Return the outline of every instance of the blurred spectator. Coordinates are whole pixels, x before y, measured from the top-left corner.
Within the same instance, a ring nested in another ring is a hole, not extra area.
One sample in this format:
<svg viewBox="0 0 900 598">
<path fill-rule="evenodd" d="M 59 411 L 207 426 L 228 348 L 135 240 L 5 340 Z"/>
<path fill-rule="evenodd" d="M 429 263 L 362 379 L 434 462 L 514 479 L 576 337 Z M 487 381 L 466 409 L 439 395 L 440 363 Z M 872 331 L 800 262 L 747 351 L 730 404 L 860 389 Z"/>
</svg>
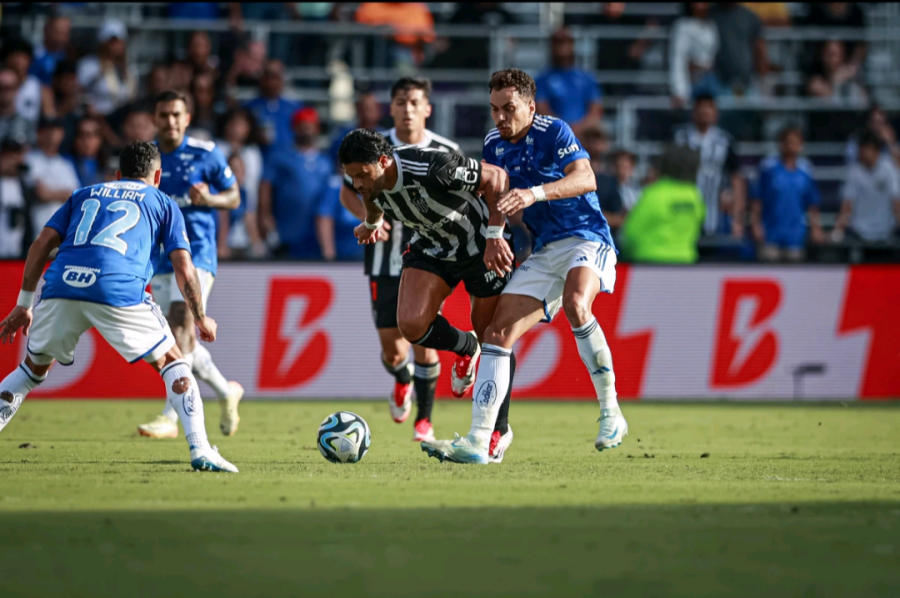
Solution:
<svg viewBox="0 0 900 598">
<path fill-rule="evenodd" d="M 105 181 L 106 158 L 102 155 L 103 145 L 101 130 L 101 125 L 97 119 L 89 117 L 78 122 L 76 135 L 74 140 L 73 151 L 69 159 L 78 177 L 80 187 L 90 186 Z"/>
<path fill-rule="evenodd" d="M 190 96 L 193 101 L 193 105 L 190 129 L 187 134 L 205 140 L 211 140 L 216 129 L 217 120 L 225 113 L 225 103 L 217 100 L 214 85 L 214 79 L 213 72 L 207 70 L 196 74 L 190 83 Z"/>
<path fill-rule="evenodd" d="M 803 147 L 802 133 L 798 127 L 788 126 L 779 133 L 780 156 L 765 159 L 759 166 L 759 177 L 751 193 L 751 213 L 753 236 L 759 247 L 758 254 L 761 260 L 769 262 L 785 261 L 798 262 L 804 260 L 807 229 L 808 224 L 812 242 L 821 243 L 825 238 L 819 222 L 819 194 L 807 162 L 800 158 Z"/>
<path fill-rule="evenodd" d="M 810 73 L 809 80 L 807 84 L 807 91 L 810 96 L 830 99 L 840 103 L 847 102 L 864 102 L 867 98 L 867 94 L 860 81 L 861 77 L 861 67 L 857 64 L 846 61 L 843 41 L 837 40 L 829 40 L 822 45 L 818 59 Z"/>
<path fill-rule="evenodd" d="M 169 81 L 166 90 L 173 90 L 186 95 L 189 93 L 189 87 L 194 75 L 193 67 L 187 61 L 174 61 L 169 68 Z"/>
<path fill-rule="evenodd" d="M 640 70 L 644 56 L 655 41 L 640 37 L 636 39 L 598 39 L 596 51 L 596 69 L 603 71 L 635 71 Z M 626 14 L 626 3 L 616 2 L 602 2 L 600 6 L 600 12 L 592 15 L 574 14 L 566 14 L 565 26 L 642 26 L 647 31 L 655 30 L 659 25 L 657 18 L 638 14 Z M 634 95 L 638 89 L 634 84 L 604 84 L 609 95 L 617 96 Z"/>
<path fill-rule="evenodd" d="M 627 150 L 622 149 L 615 152 L 612 157 L 614 170 L 614 174 L 619 184 L 619 192 L 625 212 L 632 210 L 636 204 L 641 192 L 641 188 L 635 176 L 636 156 Z"/>
<path fill-rule="evenodd" d="M 292 64 L 299 64 L 305 66 L 325 66 L 328 55 L 328 42 L 327 37 L 314 33 L 295 35 L 290 38 L 293 43 L 291 50 Z M 286 3 L 290 15 L 292 19 L 311 23 L 318 22 L 323 22 L 335 19 L 341 3 L 311 2 Z"/>
<path fill-rule="evenodd" d="M 738 3 L 722 3 L 716 5 L 709 14 L 717 26 L 719 38 L 719 51 L 716 57 L 715 68 L 722 94 L 738 96 L 759 96 L 759 89 L 756 83 L 756 76 L 763 77 L 768 71 L 767 47 L 762 35 L 762 24 L 758 16 Z"/>
<path fill-rule="evenodd" d="M 232 22 L 238 30 L 244 30 L 244 18 L 253 21 L 260 20 L 281 22 L 287 20 L 289 16 L 286 3 L 252 2 L 250 3 L 231 3 L 230 8 Z M 290 59 L 291 34 L 272 32 L 269 39 L 269 52 L 271 57 L 283 61 Z M 259 70 L 262 68 L 261 58 Z"/>
<path fill-rule="evenodd" d="M 636 262 L 667 263 L 695 263 L 698 258 L 697 243 L 705 216 L 705 203 L 695 183 L 700 159 L 697 151 L 669 145 L 664 151 L 659 161 L 659 179 L 646 187 L 624 223 L 622 231 L 622 252 L 630 260 Z"/>
<path fill-rule="evenodd" d="M 262 137 L 261 141 L 264 154 L 271 148 L 292 148 L 294 144 L 294 134 L 292 124 L 292 118 L 301 106 L 298 102 L 286 99 L 282 95 L 284 88 L 284 66 L 279 60 L 267 60 L 259 85 L 260 96 L 248 102 L 244 106 L 252 112 L 261 128 Z"/>
<path fill-rule="evenodd" d="M 250 256 L 258 258 L 265 256 L 265 247 L 260 238 L 257 220 L 258 196 L 263 170 L 263 158 L 257 143 L 258 133 L 253 117 L 246 109 L 238 108 L 230 111 L 223 116 L 220 138 L 216 144 L 225 157 L 240 156 L 243 175 L 239 182 L 242 192 L 242 204 L 246 201 L 243 216 L 239 219 L 232 219 L 228 243 L 229 248 L 243 254 L 249 250 Z"/>
<path fill-rule="evenodd" d="M 808 16 L 803 20 L 802 25 L 821 29 L 864 29 L 866 24 L 863 12 L 856 3 L 810 3 Z M 862 65 L 867 52 L 867 47 L 865 41 L 847 41 L 845 45 L 845 51 L 849 62 L 853 64 Z M 807 46 L 806 53 L 811 56 L 819 56 L 821 43 L 813 42 Z"/>
<path fill-rule="evenodd" d="M 138 98 L 133 101 L 123 105 L 107 116 L 106 121 L 115 133 L 121 137 L 125 119 L 131 112 L 146 112 L 152 114 L 155 108 L 155 98 L 164 91 L 170 89 L 170 67 L 165 63 L 155 63 L 146 78 L 145 88 Z M 115 144 L 127 145 L 120 140 Z"/>
<path fill-rule="evenodd" d="M 72 164 L 58 152 L 64 137 L 63 122 L 58 119 L 41 119 L 38 126 L 36 149 L 32 150 L 26 157 L 30 180 L 35 190 L 36 204 L 31 207 L 32 236 L 34 239 L 57 209 L 65 203 L 73 191 L 80 187 L 78 176 Z"/>
<path fill-rule="evenodd" d="M 4 42 L 2 49 L 2 60 L 5 68 L 12 70 L 18 78 L 19 86 L 16 98 L 16 109 L 19 114 L 26 119 L 36 123 L 40 117 L 42 96 L 40 80 L 29 72 L 33 55 L 33 48 L 26 40 L 16 39 Z"/>
<path fill-rule="evenodd" d="M 96 56 L 90 55 L 79 61 L 77 69 L 77 78 L 87 97 L 89 106 L 100 115 L 108 115 L 137 96 L 138 76 L 135 67 L 129 64 L 127 54 L 127 30 L 121 21 L 110 20 L 103 24 L 98 34 L 99 50 Z"/>
<path fill-rule="evenodd" d="M 591 163 L 596 179 L 596 191 L 601 209 L 615 235 L 618 231 L 625 216 L 625 212 L 619 190 L 618 182 L 608 165 L 607 158 L 609 143 L 606 133 L 599 127 L 595 126 L 585 130 L 582 135 L 583 146 L 590 156 Z"/>
<path fill-rule="evenodd" d="M 57 63 L 67 58 L 71 37 L 71 23 L 67 16 L 50 14 L 47 18 L 43 31 L 43 43 L 35 48 L 34 57 L 30 70 L 31 74 L 37 77 L 43 85 L 51 86 Z"/>
<path fill-rule="evenodd" d="M 362 261 L 364 257 L 364 246 L 357 243 L 354 233 L 354 228 L 359 225 L 359 219 L 342 206 L 339 199 L 343 180 L 340 175 L 333 175 L 330 179 L 323 201 L 319 203 L 316 218 L 316 229 L 318 241 L 322 252 L 322 258 L 326 261 Z"/>
<path fill-rule="evenodd" d="M 687 16 L 682 16 L 674 22 L 670 35 L 669 63 L 670 67 L 670 86 L 673 106 L 680 108 L 684 106 L 692 96 L 700 94 L 717 95 L 719 86 L 713 69 L 719 45 L 718 31 L 715 22 L 709 18 L 710 3 L 687 3 Z"/>
<path fill-rule="evenodd" d="M 252 41 L 241 45 L 235 50 L 234 59 L 226 76 L 225 85 L 226 89 L 230 90 L 235 87 L 255 87 L 259 86 L 265 63 L 265 46 L 260 41 Z"/>
<path fill-rule="evenodd" d="M 243 161 L 239 153 L 233 153 L 227 159 L 228 167 L 232 170 L 239 188 L 240 200 L 239 206 L 229 211 L 223 210 L 218 211 L 217 242 L 217 253 L 220 260 L 230 259 L 235 255 L 242 255 L 248 245 L 246 238 L 246 227 L 243 222 L 248 208 L 245 170 Z M 233 238 L 240 235 L 237 228 L 239 224 L 244 233 L 244 238 Z M 234 239 L 236 246 L 231 246 Z"/>
<path fill-rule="evenodd" d="M 872 105 L 867 112 L 866 123 L 863 132 L 867 129 L 874 132 L 883 143 L 883 154 L 893 158 L 895 166 L 900 167 L 900 144 L 898 144 L 895 130 L 888 119 L 887 115 L 883 108 L 877 105 Z M 861 132 L 855 132 L 848 141 L 845 152 L 847 166 L 857 163 L 858 154 L 858 139 Z"/>
<path fill-rule="evenodd" d="M 602 94 L 600 86 L 592 74 L 575 67 L 574 40 L 568 30 L 560 29 L 554 33 L 551 43 L 551 68 L 536 78 L 537 90 L 536 95 L 537 113 L 556 116 L 568 123 L 576 136 L 580 136 L 584 130 L 599 123 L 603 113 L 603 107 L 601 101 Z"/>
<path fill-rule="evenodd" d="M 319 259 L 321 254 L 316 237 L 315 217 L 320 203 L 327 192 L 330 176 L 333 172 L 333 163 L 316 148 L 316 140 L 319 133 L 319 117 L 313 108 L 304 108 L 297 111 L 292 118 L 294 145 L 288 148 L 278 148 L 266 157 L 259 195 L 259 226 L 268 239 L 273 239 L 275 231 L 280 244 L 276 254 L 299 259 Z M 276 244 L 269 240 L 270 246 Z"/>
<path fill-rule="evenodd" d="M 435 41 L 434 19 L 426 3 L 404 3 L 367 2 L 359 5 L 355 15 L 356 22 L 376 27 L 388 25 L 394 30 L 393 40 L 395 44 L 393 48 L 393 68 L 421 65 L 424 57 L 424 45 Z"/>
<path fill-rule="evenodd" d="M 201 20 L 213 20 L 218 19 L 222 16 L 219 3 L 193 2 L 173 2 L 167 4 L 167 15 L 170 19 Z"/>
<path fill-rule="evenodd" d="M 788 3 L 780 2 L 742 2 L 742 6 L 754 13 L 766 27 L 789 27 L 791 24 L 791 15 Z"/>
<path fill-rule="evenodd" d="M 743 225 L 745 189 L 744 181 L 740 174 L 734 139 L 730 134 L 718 126 L 718 111 L 714 98 L 709 95 L 702 95 L 695 98 L 692 113 L 692 123 L 676 130 L 674 137 L 675 144 L 699 151 L 700 157 L 697 184 L 706 203 L 704 233 L 710 235 L 729 232 L 737 237 L 743 236 Z M 720 213 L 731 213 L 731 218 L 720 217 Z M 728 186 L 732 192 L 722 193 Z"/>
<path fill-rule="evenodd" d="M 439 52 L 431 66 L 435 68 L 462 69 L 478 69 L 485 70 L 489 68 L 490 56 L 490 40 L 486 38 L 439 38 L 435 44 L 435 49 Z M 456 3 L 456 8 L 448 23 L 454 25 L 481 25 L 492 28 L 515 24 L 515 17 L 503 7 L 503 3 Z"/>
<path fill-rule="evenodd" d="M 42 105 L 42 113 L 45 117 L 61 119 L 65 133 L 62 149 L 63 153 L 70 153 L 76 132 L 76 126 L 79 120 L 85 116 L 86 108 L 82 91 L 78 83 L 76 71 L 76 64 L 71 61 L 65 60 L 57 63 L 56 70 L 53 76 L 51 88 L 44 95 Z"/>
<path fill-rule="evenodd" d="M 153 119 L 153 115 L 150 111 L 138 109 L 128 113 L 125 117 L 122 128 L 122 143 L 126 145 L 134 141 L 153 141 L 156 136 L 156 128 Z"/>
<path fill-rule="evenodd" d="M 217 77 L 218 71 L 219 60 L 217 56 L 212 55 L 212 45 L 208 33 L 204 31 L 192 31 L 187 38 L 186 61 L 191 67 L 195 75 L 205 72 L 212 71 L 214 80 Z"/>
<path fill-rule="evenodd" d="M 12 70 L 0 67 L 0 141 L 11 140 L 24 145 L 33 145 L 35 134 L 35 124 L 18 114 L 16 107 L 16 99 L 19 88 L 19 78 Z"/>
<path fill-rule="evenodd" d="M 26 247 L 30 238 L 30 222 L 27 208 L 32 202 L 31 190 L 26 183 L 23 173 L 25 151 L 23 144 L 12 139 L 0 140 L 0 259 L 12 259 L 24 257 Z"/>
<path fill-rule="evenodd" d="M 332 158 L 333 163 L 337 163 L 338 151 L 340 144 L 347 133 L 358 128 L 374 129 L 378 129 L 382 116 L 382 108 L 375 96 L 370 90 L 361 94 L 356 103 L 356 110 L 357 118 L 356 122 L 340 127 L 333 136 L 329 151 L 329 158 Z"/>
<path fill-rule="evenodd" d="M 867 130 L 860 137 L 858 143 L 858 161 L 848 168 L 842 194 L 842 202 L 841 211 L 832 233 L 832 239 L 837 242 L 843 240 L 845 234 L 849 237 L 872 242 L 882 242 L 890 240 L 900 219 L 900 175 L 891 157 L 883 153 L 884 142 L 875 131 Z"/>
</svg>

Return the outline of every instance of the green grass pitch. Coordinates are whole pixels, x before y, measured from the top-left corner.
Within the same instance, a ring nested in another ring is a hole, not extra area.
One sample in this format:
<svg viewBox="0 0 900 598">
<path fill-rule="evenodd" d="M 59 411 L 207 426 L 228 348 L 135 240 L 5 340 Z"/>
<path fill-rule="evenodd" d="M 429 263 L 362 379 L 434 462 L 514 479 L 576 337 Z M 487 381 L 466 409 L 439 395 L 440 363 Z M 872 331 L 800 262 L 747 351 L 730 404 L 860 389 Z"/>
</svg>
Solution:
<svg viewBox="0 0 900 598">
<path fill-rule="evenodd" d="M 242 470 L 238 475 L 190 473 L 184 440 L 150 440 L 136 436 L 135 425 L 157 414 L 162 402 L 98 402 L 28 401 L 0 438 L 0 597 L 102 597 L 447 596 L 758 597 L 900 596 L 900 405 L 624 404 L 631 431 L 623 446 L 599 455 L 593 447 L 598 411 L 595 403 L 515 403 L 510 414 L 516 438 L 502 465 L 463 466 L 429 460 L 411 440 L 412 425 L 395 425 L 380 403 L 244 403 L 240 432 L 230 440 L 217 435 L 218 405 L 207 404 L 207 426 L 223 454 Z M 314 447 L 317 426 L 328 413 L 342 409 L 358 412 L 372 427 L 372 449 L 359 465 L 328 464 Z M 440 438 L 468 430 L 469 403 L 444 401 L 435 407 L 435 426 Z"/>
</svg>

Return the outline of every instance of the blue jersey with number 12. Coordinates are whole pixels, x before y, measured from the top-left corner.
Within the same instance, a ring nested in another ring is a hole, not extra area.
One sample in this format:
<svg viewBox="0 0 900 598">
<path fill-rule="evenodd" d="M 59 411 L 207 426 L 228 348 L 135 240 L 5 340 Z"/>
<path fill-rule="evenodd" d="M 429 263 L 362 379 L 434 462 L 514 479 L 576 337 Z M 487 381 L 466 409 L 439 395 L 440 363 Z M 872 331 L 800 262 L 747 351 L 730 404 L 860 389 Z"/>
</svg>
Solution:
<svg viewBox="0 0 900 598">
<path fill-rule="evenodd" d="M 45 226 L 56 230 L 63 238 L 57 257 L 44 276 L 45 282 L 40 299 L 63 299 L 85 301 L 119 307 L 135 306 L 145 301 L 145 289 L 153 272 L 152 258 L 163 245 L 165 257 L 177 249 L 191 250 L 182 214 L 171 198 L 152 186 L 140 181 L 124 179 L 95 185 L 77 190 L 55 214 Z"/>
</svg>

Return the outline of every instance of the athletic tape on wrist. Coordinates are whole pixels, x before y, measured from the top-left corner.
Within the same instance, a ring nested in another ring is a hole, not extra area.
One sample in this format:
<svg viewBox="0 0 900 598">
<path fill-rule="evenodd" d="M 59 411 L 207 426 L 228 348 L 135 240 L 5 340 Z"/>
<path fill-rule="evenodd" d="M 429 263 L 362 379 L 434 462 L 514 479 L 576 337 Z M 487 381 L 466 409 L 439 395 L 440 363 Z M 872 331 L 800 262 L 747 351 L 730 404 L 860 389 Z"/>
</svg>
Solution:
<svg viewBox="0 0 900 598">
<path fill-rule="evenodd" d="M 504 227 L 502 226 L 488 226 L 487 228 L 486 239 L 502 239 L 503 235 Z"/>
<path fill-rule="evenodd" d="M 17 301 L 17 306 L 23 307 L 30 310 L 33 306 L 33 301 L 35 292 L 29 292 L 21 289 Z"/>
<path fill-rule="evenodd" d="M 546 201 L 547 199 L 543 186 L 539 185 L 531 188 L 530 190 L 534 195 L 536 201 Z"/>
<path fill-rule="evenodd" d="M 384 220 L 382 216 L 375 224 L 370 223 L 366 220 L 363 221 L 366 227 L 370 230 L 376 230 L 380 228 L 383 224 Z"/>
</svg>

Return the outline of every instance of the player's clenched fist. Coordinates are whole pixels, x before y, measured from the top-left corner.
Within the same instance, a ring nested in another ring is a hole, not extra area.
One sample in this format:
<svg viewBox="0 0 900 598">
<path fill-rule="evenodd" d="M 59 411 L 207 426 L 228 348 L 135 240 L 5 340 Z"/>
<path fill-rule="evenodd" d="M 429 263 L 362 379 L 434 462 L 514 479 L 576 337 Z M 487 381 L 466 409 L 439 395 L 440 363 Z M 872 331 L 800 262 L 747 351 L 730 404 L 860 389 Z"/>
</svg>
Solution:
<svg viewBox="0 0 900 598">
<path fill-rule="evenodd" d="M 528 189 L 513 189 L 500 196 L 498 201 L 497 208 L 502 214 L 507 215 L 514 214 L 534 204 L 536 200 L 534 193 Z"/>
<path fill-rule="evenodd" d="M 200 182 L 191 186 L 189 190 L 189 197 L 193 205 L 203 206 L 208 205 L 210 196 L 211 196 L 209 186 L 205 183 Z"/>
<path fill-rule="evenodd" d="M 216 340 L 217 324 L 211 317 L 207 316 L 197 321 L 197 325 L 199 332 L 200 339 L 206 342 L 212 342 Z"/>
<path fill-rule="evenodd" d="M 12 344 L 19 328 L 23 328 L 23 334 L 27 337 L 31 326 L 33 317 L 32 310 L 26 308 L 21 306 L 16 306 L 7 318 L 0 322 L 0 344 Z"/>
<path fill-rule="evenodd" d="M 484 257 L 484 262 L 488 270 L 494 271 L 498 276 L 502 277 L 511 272 L 515 257 L 508 243 L 503 239 L 487 239 Z"/>
<path fill-rule="evenodd" d="M 354 229 L 354 234 L 357 239 L 359 244 L 365 245 L 387 240 L 389 238 L 389 234 L 381 227 L 374 229 L 368 228 L 365 223 L 362 223 Z"/>
</svg>

